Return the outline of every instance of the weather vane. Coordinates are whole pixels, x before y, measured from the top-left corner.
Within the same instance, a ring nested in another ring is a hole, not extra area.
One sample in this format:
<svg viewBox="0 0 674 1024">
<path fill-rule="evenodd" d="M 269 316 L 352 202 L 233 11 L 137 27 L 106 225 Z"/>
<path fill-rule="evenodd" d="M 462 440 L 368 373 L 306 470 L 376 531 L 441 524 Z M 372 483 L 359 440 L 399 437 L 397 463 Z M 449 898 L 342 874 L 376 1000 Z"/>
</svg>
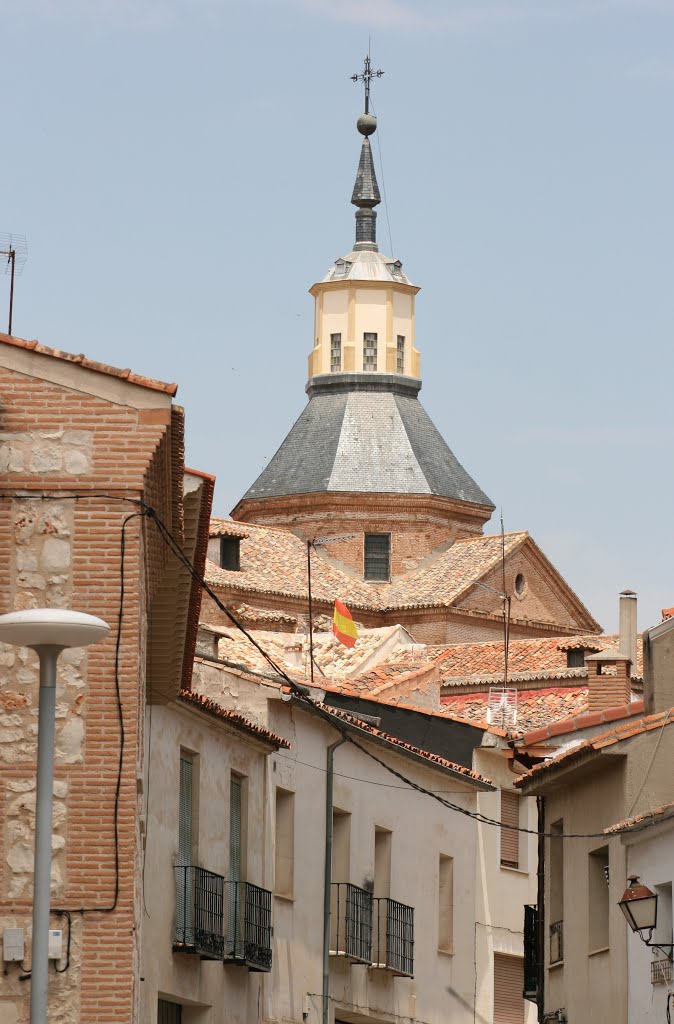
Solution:
<svg viewBox="0 0 674 1024">
<path fill-rule="evenodd" d="M 351 76 L 351 80 L 355 82 L 361 81 L 364 85 L 365 91 L 365 114 L 369 114 L 370 85 L 373 77 L 380 78 L 385 74 L 383 70 L 372 71 L 370 56 L 369 52 L 364 59 L 364 71 L 359 74 L 355 74 Z"/>
</svg>

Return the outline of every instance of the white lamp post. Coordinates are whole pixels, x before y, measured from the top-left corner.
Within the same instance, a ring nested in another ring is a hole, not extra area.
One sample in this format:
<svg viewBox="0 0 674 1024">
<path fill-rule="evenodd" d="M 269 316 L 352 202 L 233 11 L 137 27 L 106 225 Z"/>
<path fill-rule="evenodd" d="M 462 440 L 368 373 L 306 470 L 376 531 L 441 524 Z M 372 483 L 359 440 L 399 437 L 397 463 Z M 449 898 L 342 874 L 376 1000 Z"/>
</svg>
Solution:
<svg viewBox="0 0 674 1024">
<path fill-rule="evenodd" d="M 59 653 L 66 648 L 87 646 L 105 637 L 109 630 L 107 623 L 92 615 L 61 609 L 33 609 L 0 615 L 0 642 L 34 649 L 40 658 L 40 680 L 37 755 L 36 809 L 31 974 L 30 1024 L 46 1024 L 48 979 L 48 938 L 50 918 L 50 899 L 55 710 L 56 667 Z"/>
</svg>

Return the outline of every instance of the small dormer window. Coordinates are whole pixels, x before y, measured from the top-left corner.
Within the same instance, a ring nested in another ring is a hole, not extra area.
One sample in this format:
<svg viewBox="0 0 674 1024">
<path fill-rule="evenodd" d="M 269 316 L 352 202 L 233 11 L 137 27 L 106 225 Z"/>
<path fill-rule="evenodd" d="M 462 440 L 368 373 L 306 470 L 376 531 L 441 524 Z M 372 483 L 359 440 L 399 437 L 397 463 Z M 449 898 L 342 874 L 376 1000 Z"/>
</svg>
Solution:
<svg viewBox="0 0 674 1024">
<path fill-rule="evenodd" d="M 394 279 L 401 280 L 402 278 L 402 265 L 401 261 L 397 260 L 389 264 L 389 270 L 391 275 Z"/>
<path fill-rule="evenodd" d="M 583 667 L 585 663 L 585 650 L 580 647 L 576 648 L 571 648 L 567 650 L 567 668 L 572 668 Z"/>
<path fill-rule="evenodd" d="M 222 536 L 220 539 L 220 567 L 230 571 L 240 571 L 240 538 L 231 536 Z"/>
<path fill-rule="evenodd" d="M 334 277 L 337 278 L 345 277 L 348 271 L 349 263 L 343 259 L 339 258 L 335 263 Z"/>
</svg>

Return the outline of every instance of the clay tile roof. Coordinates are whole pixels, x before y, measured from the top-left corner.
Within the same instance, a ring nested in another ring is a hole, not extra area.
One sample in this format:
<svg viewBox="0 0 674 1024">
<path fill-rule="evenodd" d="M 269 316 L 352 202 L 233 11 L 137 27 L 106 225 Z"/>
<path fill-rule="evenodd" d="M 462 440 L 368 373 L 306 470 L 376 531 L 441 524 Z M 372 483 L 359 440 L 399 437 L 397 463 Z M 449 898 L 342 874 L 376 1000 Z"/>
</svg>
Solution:
<svg viewBox="0 0 674 1024">
<path fill-rule="evenodd" d="M 519 742 L 524 746 L 537 744 L 563 735 L 638 715 L 643 715 L 644 709 L 644 700 L 633 700 L 630 704 L 586 713 L 582 712 L 558 720 L 523 733 L 519 738 Z"/>
<path fill-rule="evenodd" d="M 242 538 L 246 538 L 250 536 L 250 530 L 247 525 L 225 518 L 212 517 L 210 521 L 210 526 L 209 535 L 213 537 L 228 536 Z"/>
<path fill-rule="evenodd" d="M 182 690 L 179 695 L 179 699 L 184 703 L 222 720 L 259 740 L 263 740 L 277 749 L 282 748 L 288 749 L 292 746 L 286 739 L 250 721 L 234 711 L 224 708 L 211 698 L 197 692 Z"/>
<path fill-rule="evenodd" d="M 247 622 L 272 622 L 290 624 L 296 624 L 297 620 L 295 616 L 286 613 L 280 610 L 267 609 L 257 608 L 243 603 L 233 607 L 232 610 L 238 619 Z"/>
<path fill-rule="evenodd" d="M 546 726 L 556 719 L 577 715 L 587 710 L 588 702 L 587 686 L 524 690 L 519 690 L 517 696 L 517 715 L 515 728 L 510 731 L 518 733 Z M 442 706 L 449 714 L 458 716 L 476 725 L 487 728 L 488 692 L 453 695 L 441 699 Z"/>
<path fill-rule="evenodd" d="M 583 648 L 594 651 L 618 651 L 619 634 L 579 636 L 570 638 L 551 637 L 511 640 L 509 646 L 509 678 L 514 680 L 521 676 L 522 680 L 540 678 L 582 678 L 587 673 L 585 668 L 567 669 L 567 649 Z M 494 682 L 503 678 L 504 657 L 502 640 L 486 642 L 477 642 L 428 647 L 428 655 L 436 659 L 441 673 L 443 685 L 449 687 L 460 681 L 460 686 L 472 678 L 477 682 Z M 637 646 L 637 664 L 633 674 L 640 678 L 642 671 L 642 639 L 640 634 Z"/>
<path fill-rule="evenodd" d="M 364 732 L 395 747 L 428 761 L 442 768 L 458 774 L 468 779 L 490 786 L 491 782 L 479 774 L 463 766 L 447 760 L 437 755 L 405 742 L 400 739 L 374 727 L 363 721 L 356 716 L 340 709 L 320 704 L 322 710 L 337 718 L 342 720 Z"/>
<path fill-rule="evenodd" d="M 592 737 L 546 761 L 531 768 L 527 774 L 515 782 L 515 785 L 523 785 L 532 777 L 538 778 L 546 774 L 552 774 L 560 767 L 566 767 L 576 760 L 581 760 L 584 755 L 594 753 L 650 731 L 674 724 L 674 707 L 666 711 L 634 720 L 630 719 L 610 730 Z"/>
<path fill-rule="evenodd" d="M 174 383 L 167 383 L 137 374 L 129 369 L 122 369 L 87 358 L 84 354 L 74 354 L 40 344 L 37 340 L 28 340 L 0 333 L 0 343 L 31 351 L 67 362 L 78 364 L 92 371 L 123 379 L 140 386 L 165 393 L 171 396 L 176 394 L 178 385 Z"/>
<path fill-rule="evenodd" d="M 662 609 L 662 620 L 664 621 L 670 618 L 674 617 L 674 607 L 670 608 L 666 608 Z"/>
<path fill-rule="evenodd" d="M 619 822 L 605 829 L 604 833 L 609 834 L 631 830 L 638 831 L 642 828 L 657 824 L 674 816 L 674 802 L 669 802 L 656 808 Z"/>
</svg>

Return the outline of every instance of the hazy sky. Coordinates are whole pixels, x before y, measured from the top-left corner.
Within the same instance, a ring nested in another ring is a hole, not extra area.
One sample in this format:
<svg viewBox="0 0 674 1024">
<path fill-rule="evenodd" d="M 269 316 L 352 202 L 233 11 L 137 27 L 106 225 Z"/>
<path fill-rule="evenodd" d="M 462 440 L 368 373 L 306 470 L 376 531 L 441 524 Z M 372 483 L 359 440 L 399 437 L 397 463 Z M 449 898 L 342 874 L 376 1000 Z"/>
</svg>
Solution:
<svg viewBox="0 0 674 1024">
<path fill-rule="evenodd" d="M 14 333 L 180 384 L 178 398 L 187 409 L 189 464 L 217 475 L 216 511 L 227 514 L 273 454 L 305 403 L 306 359 L 312 343 L 312 300 L 306 291 L 353 242 L 354 222 L 349 202 L 360 148 L 354 124 L 362 106 L 362 90 L 348 79 L 360 66 L 371 34 L 373 63 L 387 73 L 373 88 L 394 253 L 418 285 L 416 340 L 422 354 L 423 403 L 459 459 L 504 513 L 506 530 L 527 529 L 606 628 L 617 628 L 617 593 L 626 586 L 639 591 L 641 625 L 657 623 L 662 606 L 674 605 L 672 444 L 674 213 L 674 2 L 670 0 L 230 0 L 0 0 L 3 65 L 0 231 L 26 234 L 31 252 L 16 293 Z M 390 251 L 383 203 L 378 217 L 381 249 Z M 6 306 L 7 280 L 0 278 L 0 311 Z"/>
</svg>

